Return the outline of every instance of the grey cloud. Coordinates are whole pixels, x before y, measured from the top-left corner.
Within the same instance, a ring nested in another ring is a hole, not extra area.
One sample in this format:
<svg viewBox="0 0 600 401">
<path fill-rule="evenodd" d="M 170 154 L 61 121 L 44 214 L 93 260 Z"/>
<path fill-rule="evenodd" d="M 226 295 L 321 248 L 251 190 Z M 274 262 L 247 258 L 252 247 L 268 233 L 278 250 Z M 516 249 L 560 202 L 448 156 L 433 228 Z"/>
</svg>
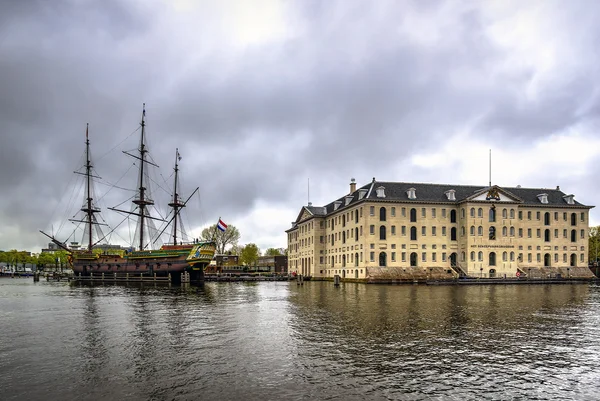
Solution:
<svg viewBox="0 0 600 401">
<path fill-rule="evenodd" d="M 296 2 L 288 18 L 301 22 L 300 36 L 281 42 L 249 46 L 237 53 L 222 47 L 217 24 L 201 12 L 193 19 L 196 38 L 179 36 L 177 26 L 170 25 L 167 8 L 153 9 L 117 0 L 76 2 L 7 2 L 0 12 L 0 50 L 0 187 L 11 196 L 0 198 L 0 220 L 8 225 L 19 224 L 22 233 L 15 239 L 0 235 L 0 248 L 41 246 L 45 241 L 36 232 L 45 226 L 56 203 L 64 197 L 65 186 L 83 148 L 85 123 L 89 121 L 97 172 L 114 183 L 132 163 L 119 151 L 136 146 L 134 136 L 114 148 L 137 128 L 143 101 L 147 102 L 149 142 L 155 158 L 169 177 L 174 148 L 178 146 L 183 156 L 184 179 L 190 190 L 200 185 L 205 221 L 222 210 L 239 219 L 249 213 L 260 200 L 273 204 L 300 206 L 304 199 L 306 177 L 335 181 L 345 192 L 348 178 L 378 175 L 417 151 L 436 150 L 453 132 L 476 120 L 475 133 L 500 146 L 508 141 L 531 141 L 597 117 L 597 107 L 589 106 L 582 115 L 581 106 L 597 89 L 595 78 L 574 70 L 572 78 L 544 87 L 538 100 L 525 99 L 521 94 L 534 72 L 525 70 L 492 78 L 491 67 L 504 62 L 511 51 L 493 44 L 486 34 L 487 22 L 477 8 L 458 3 L 439 14 L 444 2 L 379 3 L 377 8 L 361 2 Z M 448 30 L 432 43 L 415 40 L 399 29 L 409 13 L 437 19 Z M 566 16 L 565 31 L 583 13 L 594 14 L 576 4 Z M 584 54 L 594 44 L 584 40 L 580 41 L 582 62 L 597 62 L 597 54 Z M 103 200 L 110 207 L 127 197 L 115 192 Z M 419 181 L 419 169 L 411 170 L 418 176 L 384 178 Z M 136 178 L 128 177 L 118 185 L 131 186 Z M 198 40 L 202 48 L 187 48 Z"/>
</svg>

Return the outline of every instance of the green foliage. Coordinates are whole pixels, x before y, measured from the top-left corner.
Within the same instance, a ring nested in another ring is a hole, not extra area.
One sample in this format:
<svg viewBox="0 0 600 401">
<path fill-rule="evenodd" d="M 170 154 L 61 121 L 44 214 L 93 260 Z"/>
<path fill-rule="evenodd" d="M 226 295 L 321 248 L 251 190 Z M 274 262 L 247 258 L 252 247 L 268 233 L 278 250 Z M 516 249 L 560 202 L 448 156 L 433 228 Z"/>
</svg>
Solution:
<svg viewBox="0 0 600 401">
<path fill-rule="evenodd" d="M 45 266 L 50 265 L 54 265 L 55 261 L 55 258 L 53 254 L 47 253 L 41 253 L 38 258 L 37 263 L 39 265 L 43 265 Z"/>
<path fill-rule="evenodd" d="M 216 241 L 216 254 L 224 254 L 227 246 L 232 246 L 237 245 L 240 238 L 240 234 L 237 228 L 230 224 L 225 231 L 221 231 L 217 229 L 217 225 L 216 224 L 204 229 L 201 235 L 201 239 L 205 241 Z"/>
<path fill-rule="evenodd" d="M 597 258 L 600 259 L 600 248 L 599 250 L 600 244 L 599 231 L 600 227 L 590 227 L 588 247 L 588 254 L 589 262 L 594 262 Z"/>
<path fill-rule="evenodd" d="M 251 243 L 244 246 L 241 251 L 239 260 L 242 264 L 251 266 L 256 264 L 260 255 L 260 250 L 256 244 Z"/>
<path fill-rule="evenodd" d="M 269 248 L 265 251 L 264 255 L 267 256 L 281 256 L 282 254 L 281 249 L 273 248 Z"/>
<path fill-rule="evenodd" d="M 243 247 L 237 244 L 235 244 L 231 246 L 227 253 L 231 255 L 235 255 L 239 256 Z"/>
</svg>

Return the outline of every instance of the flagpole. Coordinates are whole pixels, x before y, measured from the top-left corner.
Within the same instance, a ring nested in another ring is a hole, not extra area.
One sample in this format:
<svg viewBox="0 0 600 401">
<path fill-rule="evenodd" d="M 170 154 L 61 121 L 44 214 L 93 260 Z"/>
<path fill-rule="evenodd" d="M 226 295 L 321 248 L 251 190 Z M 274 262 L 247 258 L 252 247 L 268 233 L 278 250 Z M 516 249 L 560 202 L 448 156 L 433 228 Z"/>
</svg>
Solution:
<svg viewBox="0 0 600 401">
<path fill-rule="evenodd" d="M 217 241 L 216 242 L 218 227 L 220 220 L 221 222 L 221 217 L 220 215 L 216 225 L 215 226 L 213 241 L 214 241 L 217 248 L 218 248 Z M 217 265 L 216 268 L 217 273 L 220 273 L 220 270 L 218 262 L 218 255 L 215 251 L 215 260 Z"/>
<path fill-rule="evenodd" d="M 215 226 L 214 234 L 213 237 L 213 241 L 217 242 L 216 241 L 218 227 L 218 225 L 221 219 L 221 217 L 220 215 L 216 225 Z"/>
</svg>

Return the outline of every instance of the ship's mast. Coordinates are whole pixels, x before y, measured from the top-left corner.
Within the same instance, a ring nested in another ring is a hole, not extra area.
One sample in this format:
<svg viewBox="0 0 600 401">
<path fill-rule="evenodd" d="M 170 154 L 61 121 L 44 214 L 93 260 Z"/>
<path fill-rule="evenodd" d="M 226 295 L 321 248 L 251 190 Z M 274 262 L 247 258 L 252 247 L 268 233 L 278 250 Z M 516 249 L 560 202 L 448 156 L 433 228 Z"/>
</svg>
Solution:
<svg viewBox="0 0 600 401">
<path fill-rule="evenodd" d="M 91 160 L 89 134 L 89 123 L 86 126 L 86 158 L 85 171 L 84 175 L 86 180 L 85 199 L 84 205 L 80 210 L 85 213 L 84 221 L 71 219 L 71 221 L 86 223 L 88 240 L 87 250 L 91 252 L 94 244 L 93 241 L 93 234 L 94 226 L 102 225 L 96 221 L 94 214 L 101 211 L 93 205 L 93 199 L 92 178 L 94 177 L 92 173 L 93 166 Z"/>
<path fill-rule="evenodd" d="M 90 159 L 90 154 L 89 149 L 90 145 L 88 133 L 89 131 L 89 122 L 86 126 L 86 190 L 87 208 L 83 210 L 86 214 L 86 216 L 88 227 L 88 251 L 92 250 L 92 235 L 93 213 L 96 211 L 92 209 L 91 186 L 91 171 L 92 167 Z"/>
<path fill-rule="evenodd" d="M 122 152 L 140 161 L 137 196 L 132 202 L 137 205 L 139 210 L 133 211 L 128 211 L 112 207 L 108 209 L 128 214 L 138 216 L 139 233 L 137 230 L 135 235 L 139 235 L 139 250 L 144 250 L 145 234 L 146 236 L 145 227 L 152 220 L 164 221 L 163 219 L 152 217 L 147 207 L 155 204 L 148 194 L 148 188 L 145 187 L 146 182 L 145 177 L 147 165 L 159 166 L 147 159 L 148 150 L 145 143 L 145 104 L 144 102 L 142 117 L 140 124 L 141 130 L 140 144 L 138 150 L 139 154 L 133 154 L 127 151 Z"/>
<path fill-rule="evenodd" d="M 91 160 L 90 144 L 89 137 L 89 123 L 86 126 L 86 148 L 85 152 L 86 156 L 85 171 L 84 173 L 77 171 L 73 173 L 84 175 L 86 180 L 85 185 L 84 204 L 80 210 L 86 214 L 83 219 L 69 219 L 69 221 L 79 223 L 84 223 L 87 231 L 88 242 L 86 251 L 91 252 L 94 245 L 93 240 L 93 230 L 96 229 L 98 237 L 100 238 L 98 242 L 105 238 L 100 227 L 105 224 L 97 222 L 94 214 L 101 211 L 93 205 L 93 197 L 94 195 L 92 178 L 101 178 L 94 175 L 92 171 L 93 167 Z M 40 231 L 60 247 L 70 252 L 72 252 L 65 243 L 59 241 L 55 237 L 44 232 Z M 84 231 L 84 241 L 86 234 L 84 229 Z"/>
<path fill-rule="evenodd" d="M 179 209 L 185 207 L 185 203 L 180 202 L 179 198 L 178 189 L 178 162 L 180 157 L 179 154 L 178 149 L 176 149 L 175 165 L 174 170 L 175 171 L 174 178 L 174 182 L 173 199 L 169 206 L 173 208 L 174 212 L 173 240 L 173 244 L 177 246 L 177 223 L 179 219 Z"/>
<path fill-rule="evenodd" d="M 144 169 L 146 162 L 146 154 L 148 151 L 145 147 L 145 102 L 143 105 L 143 111 L 141 123 L 141 138 L 139 150 L 140 169 L 139 170 L 139 197 L 133 200 L 134 204 L 138 205 L 139 209 L 139 249 L 144 250 L 144 229 L 146 214 L 146 207 L 155 204 L 152 200 L 146 198 L 146 192 L 144 176 Z"/>
</svg>

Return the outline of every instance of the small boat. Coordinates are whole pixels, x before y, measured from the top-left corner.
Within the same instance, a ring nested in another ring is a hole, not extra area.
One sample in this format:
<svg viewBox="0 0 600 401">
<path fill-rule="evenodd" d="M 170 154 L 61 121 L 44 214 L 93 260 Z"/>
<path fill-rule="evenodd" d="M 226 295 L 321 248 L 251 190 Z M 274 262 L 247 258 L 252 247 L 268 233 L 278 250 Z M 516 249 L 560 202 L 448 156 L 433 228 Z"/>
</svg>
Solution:
<svg viewBox="0 0 600 401">
<path fill-rule="evenodd" d="M 94 198 L 93 178 L 98 178 L 93 174 L 90 152 L 89 127 L 86 127 L 85 172 L 77 173 L 85 176 L 85 186 L 84 203 L 80 210 L 84 216 L 69 221 L 85 225 L 83 243 L 87 243 L 87 247 L 80 249 L 74 249 L 54 236 L 39 230 L 58 246 L 68 252 L 68 261 L 76 276 L 84 276 L 108 274 L 121 276 L 130 275 L 145 275 L 161 277 L 171 277 L 171 282 L 178 283 L 186 276 L 192 283 L 204 282 L 204 270 L 213 258 L 216 248 L 215 241 L 193 241 L 183 242 L 183 226 L 180 213 L 192 196 L 197 192 L 198 188 L 183 202 L 179 195 L 178 179 L 180 155 L 176 149 L 174 169 L 174 189 L 171 201 L 168 205 L 172 210 L 169 220 L 153 217 L 148 209 L 155 204 L 149 193 L 149 183 L 147 171 L 148 165 L 156 166 L 148 157 L 148 150 L 145 143 L 146 128 L 144 104 L 141 121 L 141 136 L 137 154 L 122 151 L 127 155 L 136 159 L 139 170 L 137 194 L 132 201 L 133 206 L 131 212 L 113 207 L 107 209 L 128 215 L 137 216 L 137 221 L 134 242 L 138 248 L 131 248 L 123 252 L 94 253 L 94 247 L 107 238 L 101 227 L 108 225 L 99 221 L 96 215 L 100 213 Z M 156 249 L 151 249 L 168 227 L 172 227 L 170 241 Z M 164 227 L 157 236 L 156 221 L 164 222 Z"/>
</svg>

